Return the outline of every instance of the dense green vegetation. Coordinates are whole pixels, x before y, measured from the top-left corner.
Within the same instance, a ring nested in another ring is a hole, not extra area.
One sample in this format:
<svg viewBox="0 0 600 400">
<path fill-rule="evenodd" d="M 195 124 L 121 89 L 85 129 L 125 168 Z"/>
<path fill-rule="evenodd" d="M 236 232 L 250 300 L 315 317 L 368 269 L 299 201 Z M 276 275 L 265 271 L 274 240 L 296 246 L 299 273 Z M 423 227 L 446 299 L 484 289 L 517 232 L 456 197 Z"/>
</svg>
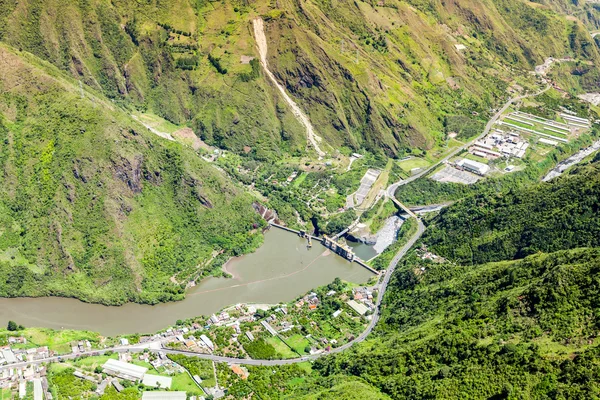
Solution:
<svg viewBox="0 0 600 400">
<path fill-rule="evenodd" d="M 183 355 L 168 354 L 168 358 L 173 361 L 185 368 L 189 372 L 191 376 L 199 376 L 202 380 L 205 386 L 210 387 L 215 385 L 214 378 L 212 362 L 208 360 L 204 360 L 192 357 L 188 357 Z"/>
<path fill-rule="evenodd" d="M 378 326 L 378 335 L 349 352 L 317 360 L 314 368 L 324 377 L 344 373 L 362 378 L 394 398 L 595 398 L 599 389 L 597 385 L 600 357 L 597 338 L 600 312 L 599 293 L 600 259 L 598 210 L 600 166 L 592 163 L 554 181 L 502 194 L 487 194 L 468 199 L 449 207 L 431 220 L 423 240 L 431 251 L 448 258 L 422 259 L 423 250 L 417 250 L 403 260 L 392 280 L 384 301 L 383 323 Z"/>
<path fill-rule="evenodd" d="M 0 262 L 1 296 L 37 296 L 50 295 L 76 297 L 86 301 L 119 304 L 129 301 L 151 303 L 181 299 L 186 282 L 211 271 L 214 266 L 206 264 L 215 251 L 223 251 L 222 257 L 242 254 L 257 248 L 263 242 L 260 233 L 249 233 L 265 223 L 252 209 L 252 199 L 194 153 L 180 145 L 157 138 L 91 91 L 81 92 L 53 68 L 39 63 L 32 57 L 19 56 L 5 46 L 0 46 L 3 63 L 0 84 L 5 90 L 0 97 L 0 164 L 4 172 L 0 177 Z"/>
<path fill-rule="evenodd" d="M 0 40 L 45 60 L 125 106 L 141 110 L 149 110 L 177 124 L 189 124 L 206 142 L 241 153 L 247 145 L 255 158 L 275 160 L 284 152 L 307 151 L 304 131 L 267 79 L 259 79 L 259 62 L 241 63 L 241 56 L 257 56 L 250 21 L 257 16 L 264 16 L 269 47 L 269 63 L 274 73 L 305 110 L 331 149 L 347 146 L 356 149 L 383 150 L 389 155 L 401 155 L 416 147 L 428 150 L 444 144 L 447 128 L 469 137 L 503 96 L 508 81 L 550 56 L 569 55 L 597 63 L 599 55 L 583 24 L 566 20 L 548 8 L 538 7 L 516 0 L 462 1 L 460 7 L 431 0 L 389 0 L 382 4 L 363 2 L 358 6 L 352 1 L 310 1 L 305 8 L 290 1 L 276 4 L 262 0 L 215 2 L 188 0 L 153 2 L 129 0 L 114 2 L 101 1 L 61 2 L 29 0 L 20 8 L 15 1 L 3 1 L 0 13 Z M 580 16 L 593 25 L 596 15 L 591 11 Z M 464 42 L 468 49 L 459 52 L 453 45 Z M 556 9 L 572 11 L 570 5 Z M 363 79 L 367 72 L 373 75 L 372 79 Z"/>
<path fill-rule="evenodd" d="M 395 276 L 390 293 L 386 298 L 385 324 L 380 327 L 381 335 L 355 350 L 338 356 L 318 360 L 314 367 L 324 375 L 344 373 L 361 377 L 395 398 L 592 398 L 599 390 L 597 385 L 599 352 L 596 340 L 600 308 L 597 302 L 600 254 L 598 250 L 583 249 L 533 256 L 519 262 L 504 262 L 467 267 L 457 267 L 448 263 L 442 264 L 425 263 L 414 257 L 408 260 Z M 420 265 L 425 266 L 426 272 L 417 275 L 414 270 Z"/>
<path fill-rule="evenodd" d="M 568 175 L 563 178 L 521 189 L 512 190 L 505 194 L 489 194 L 469 198 L 453 206 L 443 210 L 426 232 L 424 240 L 435 252 L 463 264 L 478 264 L 487 262 L 520 258 L 540 252 L 551 252 L 561 249 L 581 247 L 600 247 L 600 169 L 598 165 L 580 167 L 577 174 Z"/>
<path fill-rule="evenodd" d="M 353 399 L 372 399 L 377 400 L 389 398 L 377 389 L 367 384 L 364 380 L 341 375 L 322 378 L 312 372 L 309 363 L 303 363 L 273 368 L 248 366 L 249 376 L 247 380 L 243 380 L 232 373 L 226 365 L 219 364 L 218 369 L 219 382 L 228 387 L 227 394 L 236 399 L 246 398 L 250 395 L 263 398 L 276 399 L 301 399 L 305 400 L 328 399 L 348 400 Z"/>
</svg>

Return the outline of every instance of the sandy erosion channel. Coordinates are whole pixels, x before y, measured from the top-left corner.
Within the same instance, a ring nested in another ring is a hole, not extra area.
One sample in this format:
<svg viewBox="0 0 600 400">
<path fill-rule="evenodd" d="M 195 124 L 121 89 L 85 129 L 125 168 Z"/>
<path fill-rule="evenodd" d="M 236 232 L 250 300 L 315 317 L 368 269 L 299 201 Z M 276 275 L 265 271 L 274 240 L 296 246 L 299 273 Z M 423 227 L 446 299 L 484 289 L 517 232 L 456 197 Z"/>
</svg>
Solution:
<svg viewBox="0 0 600 400">
<path fill-rule="evenodd" d="M 267 58 L 268 48 L 266 37 L 264 31 L 264 23 L 262 19 L 257 18 L 253 20 L 254 35 L 256 40 L 262 67 L 269 78 L 274 84 L 290 107 L 295 117 L 306 129 L 308 141 L 313 146 L 320 157 L 325 156 L 325 152 L 323 152 L 319 146 L 319 142 L 321 142 L 321 137 L 316 134 L 312 125 L 308 117 L 287 93 L 281 84 L 279 84 L 272 72 L 269 70 Z"/>
</svg>

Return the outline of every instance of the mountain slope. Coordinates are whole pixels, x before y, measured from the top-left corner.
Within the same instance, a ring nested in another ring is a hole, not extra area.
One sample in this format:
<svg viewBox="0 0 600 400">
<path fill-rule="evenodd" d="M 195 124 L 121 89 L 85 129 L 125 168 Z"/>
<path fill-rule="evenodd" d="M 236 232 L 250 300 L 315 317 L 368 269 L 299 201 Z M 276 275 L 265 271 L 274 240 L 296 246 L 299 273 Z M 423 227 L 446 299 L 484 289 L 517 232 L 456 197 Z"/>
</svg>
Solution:
<svg viewBox="0 0 600 400">
<path fill-rule="evenodd" d="M 515 190 L 503 195 L 491 194 L 470 198 L 444 210 L 432 222 L 423 239 L 434 251 L 462 264 L 473 264 L 525 257 L 530 254 L 580 247 L 600 247 L 600 167 L 596 164 L 579 168 L 578 173 L 565 176 L 564 178 Z"/>
<path fill-rule="evenodd" d="M 597 398 L 600 363 L 598 332 L 600 325 L 600 250 L 597 240 L 597 205 L 600 171 L 598 162 L 593 162 L 549 183 L 545 183 L 501 196 L 486 195 L 452 205 L 432 221 L 422 242 L 440 257 L 434 260 L 422 257 L 424 249 L 415 250 L 399 265 L 386 294 L 382 318 L 376 335 L 347 353 L 317 360 L 315 367 L 322 376 L 350 375 L 362 378 L 393 398 L 475 398 L 480 399 L 535 398 Z M 464 258 L 467 247 L 473 248 L 473 258 Z M 455 251 L 444 238 L 445 235 L 459 250 Z M 488 259 L 499 260 L 485 264 Z M 529 234 L 522 234 L 523 227 Z"/>
<path fill-rule="evenodd" d="M 317 361 L 315 367 L 325 376 L 344 373 L 361 377 L 393 398 L 462 398 L 485 399 L 528 398 L 593 398 L 598 392 L 600 353 L 597 338 L 600 307 L 598 303 L 600 253 L 599 249 L 580 249 L 527 257 L 525 260 L 456 268 L 448 264 L 425 264 L 415 258 L 408 261 L 395 277 L 391 291 L 387 299 L 386 319 L 379 336 L 350 352 Z M 427 270 L 421 276 L 413 273 L 422 264 Z"/>
<path fill-rule="evenodd" d="M 598 61 L 598 51 L 582 24 L 564 19 L 549 9 L 518 0 L 454 1 L 441 2 L 434 0 L 355 2 L 346 0 L 297 2 L 291 0 L 214 3 L 203 1 L 149 2 L 88 0 L 77 3 L 52 0 L 7 1 L 0 15 L 0 39 L 41 57 L 112 98 L 136 108 L 149 109 L 174 122 L 188 124 L 207 142 L 265 159 L 275 159 L 285 152 L 305 151 L 307 143 L 304 130 L 256 65 L 241 63 L 241 56 L 257 56 L 250 20 L 260 15 L 265 19 L 272 70 L 310 117 L 324 141 L 335 149 L 343 145 L 355 148 L 383 149 L 390 155 L 406 153 L 417 147 L 428 150 L 444 144 L 444 118 L 479 113 L 483 119 L 515 76 L 521 76 L 548 56 L 572 56 Z"/>
<path fill-rule="evenodd" d="M 183 285 L 202 271 L 215 250 L 234 255 L 256 248 L 261 236 L 248 233 L 262 223 L 251 207 L 251 199 L 193 152 L 177 144 L 156 137 L 131 119 L 109 101 L 89 90 L 81 90 L 52 66 L 38 61 L 34 56 L 0 45 L 0 133 L 1 139 L 0 163 L 3 172 L 0 178 L 0 279 L 7 284 L 0 288 L 1 296 L 72 296 L 88 301 L 118 304 L 128 301 L 153 303 L 183 298 Z"/>
</svg>

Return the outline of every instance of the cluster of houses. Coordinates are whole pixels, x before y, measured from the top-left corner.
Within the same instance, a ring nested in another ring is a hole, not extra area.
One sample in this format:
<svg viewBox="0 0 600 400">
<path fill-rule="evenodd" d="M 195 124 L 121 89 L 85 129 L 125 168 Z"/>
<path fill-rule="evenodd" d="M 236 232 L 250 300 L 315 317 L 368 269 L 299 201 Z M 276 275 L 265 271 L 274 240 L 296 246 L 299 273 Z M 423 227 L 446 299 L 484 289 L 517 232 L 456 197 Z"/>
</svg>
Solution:
<svg viewBox="0 0 600 400">
<path fill-rule="evenodd" d="M 18 392 L 18 396 L 21 400 L 27 396 L 36 400 L 52 400 L 52 396 L 49 391 L 48 382 L 46 378 L 46 366 L 35 366 L 32 365 L 24 367 L 18 367 L 5 369 L 0 372 L 0 389 L 11 389 Z M 28 386 L 27 387 L 28 382 L 32 382 L 33 393 L 29 393 Z"/>
<path fill-rule="evenodd" d="M 306 295 L 302 298 L 295 304 L 297 308 L 301 308 L 305 306 L 306 305 L 307 306 L 309 310 L 314 310 L 317 308 L 320 303 L 318 296 L 315 292 L 310 292 L 310 293 Z"/>
<path fill-rule="evenodd" d="M 200 353 L 212 353 L 216 348 L 215 344 L 209 337 L 203 334 L 198 338 L 190 334 L 187 338 L 182 335 L 177 335 L 173 341 L 178 342 L 184 345 L 188 350 Z"/>
<path fill-rule="evenodd" d="M 261 324 L 265 329 L 268 332 L 273 336 L 276 336 L 277 334 L 286 332 L 294 328 L 295 325 L 292 324 L 288 321 L 284 320 L 278 321 L 276 314 L 272 314 L 263 320 L 262 319 Z M 287 315 L 287 310 L 284 306 L 275 310 L 275 311 Z M 252 335 L 252 332 L 247 332 L 246 336 L 251 340 L 254 340 L 252 336 L 248 336 L 248 334 Z M 276 328 L 272 326 L 275 324 Z"/>
<path fill-rule="evenodd" d="M 27 361 L 34 361 L 47 358 L 54 354 L 45 346 L 25 349 L 21 349 L 15 346 L 19 344 L 26 344 L 27 342 L 26 338 L 22 337 L 10 337 L 8 340 L 8 345 L 0 347 L 0 365 L 10 364 Z"/>
<path fill-rule="evenodd" d="M 352 299 L 348 300 L 346 303 L 351 309 L 361 316 L 363 316 L 369 312 L 373 311 L 376 307 L 373 301 L 374 299 L 374 292 L 377 288 L 358 287 L 352 289 Z M 333 314 L 334 318 L 340 315 L 342 310 L 338 310 Z"/>
</svg>

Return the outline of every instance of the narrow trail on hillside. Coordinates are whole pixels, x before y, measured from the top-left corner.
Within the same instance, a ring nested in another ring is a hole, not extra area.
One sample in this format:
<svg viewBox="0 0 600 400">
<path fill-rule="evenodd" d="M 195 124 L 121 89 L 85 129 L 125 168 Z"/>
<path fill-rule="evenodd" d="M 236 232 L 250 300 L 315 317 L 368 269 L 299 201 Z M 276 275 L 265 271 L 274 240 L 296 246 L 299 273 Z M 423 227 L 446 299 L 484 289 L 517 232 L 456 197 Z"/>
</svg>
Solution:
<svg viewBox="0 0 600 400">
<path fill-rule="evenodd" d="M 306 129 L 308 140 L 321 158 L 325 156 L 325 154 L 319 146 L 319 142 L 321 142 L 321 137 L 316 134 L 312 125 L 308 117 L 287 93 L 284 88 L 276 79 L 273 73 L 269 70 L 267 58 L 268 48 L 266 37 L 264 31 L 264 23 L 262 19 L 256 17 L 253 21 L 254 34 L 260 57 L 260 61 L 263 68 L 268 77 L 272 81 L 292 110 L 293 113 L 296 118 Z"/>
</svg>

